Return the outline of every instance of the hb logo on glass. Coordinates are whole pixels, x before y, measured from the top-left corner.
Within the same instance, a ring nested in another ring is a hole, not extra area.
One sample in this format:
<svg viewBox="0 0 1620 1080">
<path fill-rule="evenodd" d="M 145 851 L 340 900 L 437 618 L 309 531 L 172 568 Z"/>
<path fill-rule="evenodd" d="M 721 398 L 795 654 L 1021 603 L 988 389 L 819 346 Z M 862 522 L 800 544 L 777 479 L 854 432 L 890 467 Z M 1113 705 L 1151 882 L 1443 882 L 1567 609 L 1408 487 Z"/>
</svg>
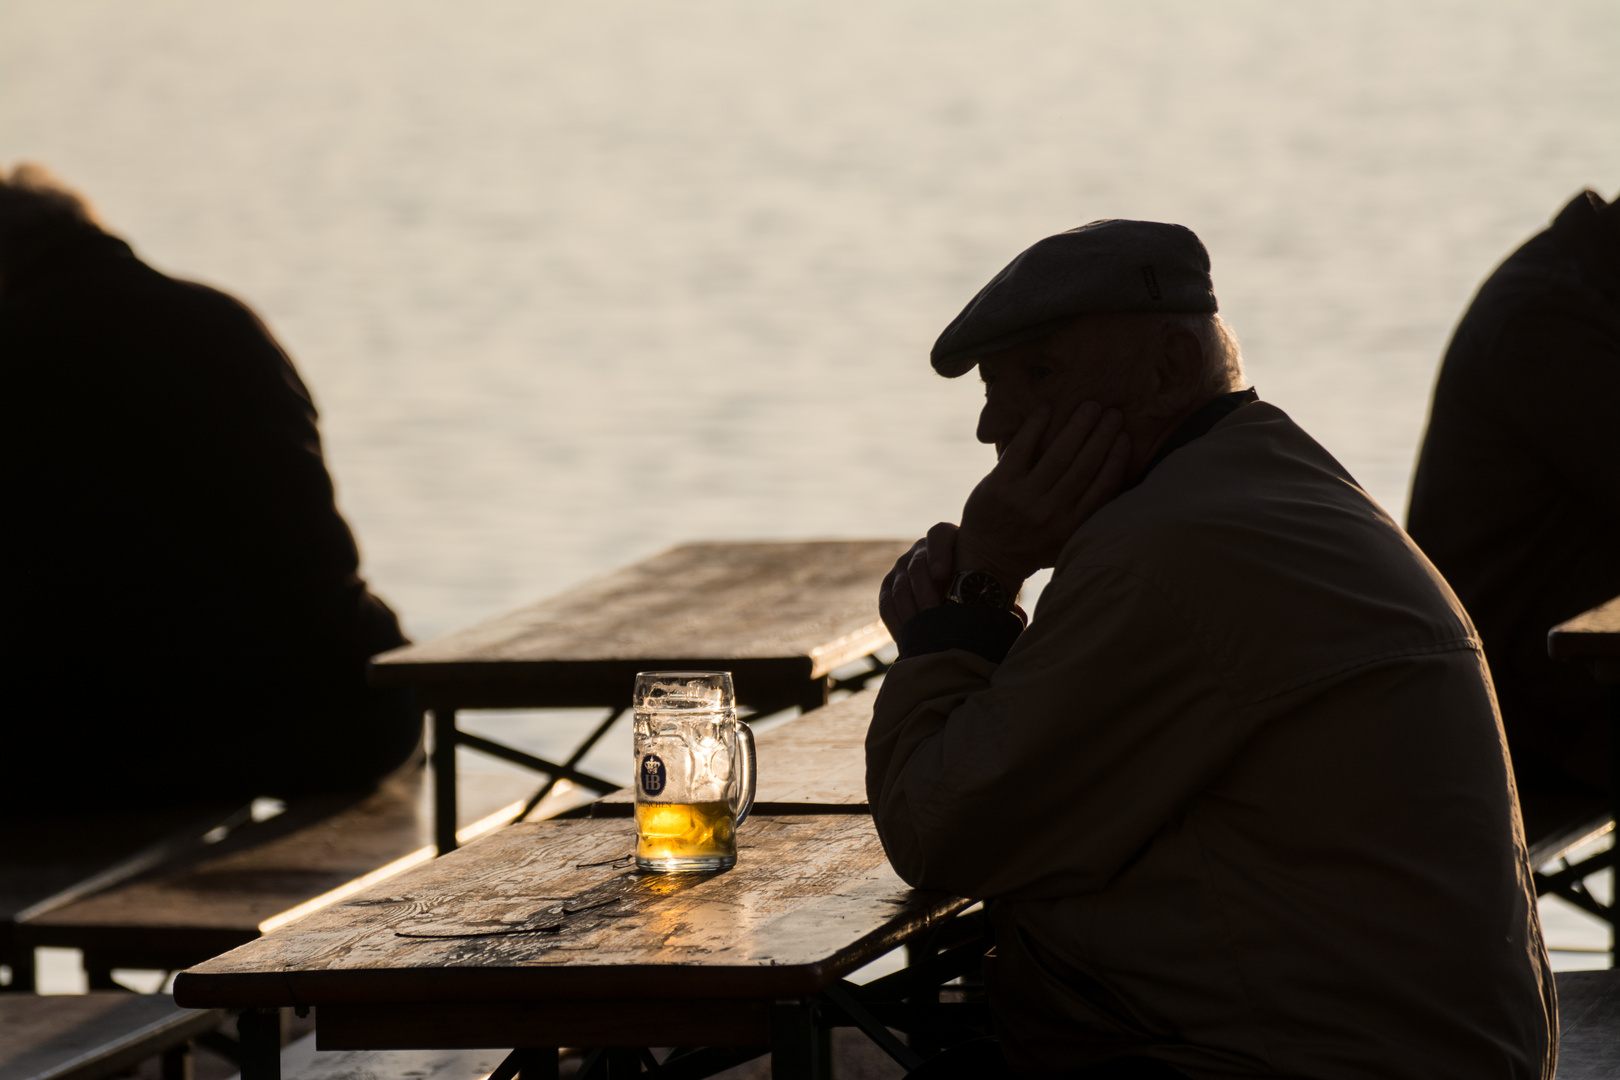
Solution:
<svg viewBox="0 0 1620 1080">
<path fill-rule="evenodd" d="M 643 758 L 640 773 L 640 782 L 643 793 L 650 795 L 660 794 L 666 783 L 666 773 L 664 764 L 658 756 L 649 754 Z"/>
</svg>

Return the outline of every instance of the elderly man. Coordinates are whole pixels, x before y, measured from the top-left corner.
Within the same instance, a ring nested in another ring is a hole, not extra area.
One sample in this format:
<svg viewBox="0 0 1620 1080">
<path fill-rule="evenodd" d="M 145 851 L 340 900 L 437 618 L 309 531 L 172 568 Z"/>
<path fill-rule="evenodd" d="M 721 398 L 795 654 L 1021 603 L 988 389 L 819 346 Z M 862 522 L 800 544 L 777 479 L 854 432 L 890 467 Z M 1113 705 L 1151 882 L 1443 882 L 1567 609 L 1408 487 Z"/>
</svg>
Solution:
<svg viewBox="0 0 1620 1080">
<path fill-rule="evenodd" d="M 220 291 L 167 277 L 138 260 L 127 243 L 103 231 L 81 199 L 36 167 L 21 166 L 0 178 L 0 362 L 10 402 L 2 447 L 8 470 L 3 550 L 6 778 L 0 785 L 0 809 L 11 815 L 226 800 L 363 787 L 409 759 L 420 741 L 420 713 L 409 695 L 366 686 L 366 657 L 404 642 L 395 616 L 359 577 L 356 543 L 335 505 L 310 397 L 290 361 L 252 312 Z"/>
<path fill-rule="evenodd" d="M 885 580 L 879 604 L 902 650 L 881 691 L 867 741 L 868 794 L 889 859 L 909 883 L 986 900 L 996 938 L 985 976 L 1004 1061 L 960 1051 L 967 1073 L 1073 1077 L 1550 1078 L 1557 1016 L 1503 738 L 1479 644 L 1466 614 L 1433 567 L 1336 461 L 1277 408 L 1245 389 L 1235 342 L 1217 314 L 1205 249 L 1188 229 L 1153 222 L 1101 221 L 1039 241 L 995 277 L 945 331 L 931 354 L 935 369 L 951 378 L 979 366 L 987 393 L 977 437 L 996 446 L 999 462 L 968 498 L 958 526 L 937 525 Z M 1027 627 L 1013 602 L 1025 577 L 1045 566 L 1056 571 Z M 931 1069 L 950 1074 L 950 1053 Z"/>
</svg>

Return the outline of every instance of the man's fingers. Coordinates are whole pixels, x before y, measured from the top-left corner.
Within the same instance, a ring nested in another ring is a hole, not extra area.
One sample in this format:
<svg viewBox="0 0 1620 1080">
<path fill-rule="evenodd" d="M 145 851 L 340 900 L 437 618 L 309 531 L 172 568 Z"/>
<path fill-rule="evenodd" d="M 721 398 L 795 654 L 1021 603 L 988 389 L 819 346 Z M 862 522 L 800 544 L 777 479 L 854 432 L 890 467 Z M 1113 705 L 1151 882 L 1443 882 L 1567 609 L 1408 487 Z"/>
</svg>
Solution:
<svg viewBox="0 0 1620 1080">
<path fill-rule="evenodd" d="M 1056 481 L 1052 490 L 1053 502 L 1059 513 L 1079 499 L 1088 489 L 1108 457 L 1123 426 L 1123 416 L 1112 408 L 1102 415 L 1074 454 L 1061 478 Z"/>
<path fill-rule="evenodd" d="M 1104 412 L 1096 401 L 1087 401 L 1078 406 L 1059 430 L 1051 443 L 1030 472 L 1031 486 L 1036 493 L 1046 493 L 1059 485 L 1098 427 Z"/>
<path fill-rule="evenodd" d="M 1119 493 L 1122 487 L 1131 452 L 1131 443 L 1128 435 L 1119 431 L 1109 445 L 1100 466 L 1076 501 L 1067 517 L 1070 534 Z"/>
<path fill-rule="evenodd" d="M 908 573 L 904 564 L 911 557 L 909 552 L 896 566 L 885 579 L 879 594 L 879 613 L 891 636 L 897 640 L 901 629 L 917 612 L 917 608 Z"/>
<path fill-rule="evenodd" d="M 913 550 L 907 569 L 906 576 L 909 582 L 912 601 L 916 611 L 938 606 L 943 600 L 943 591 L 931 574 L 929 549 L 925 545 Z"/>
<path fill-rule="evenodd" d="M 940 522 L 930 529 L 925 540 L 929 558 L 929 570 L 931 578 L 942 591 L 954 573 L 956 540 L 959 529 L 956 524 L 948 522 Z"/>
</svg>

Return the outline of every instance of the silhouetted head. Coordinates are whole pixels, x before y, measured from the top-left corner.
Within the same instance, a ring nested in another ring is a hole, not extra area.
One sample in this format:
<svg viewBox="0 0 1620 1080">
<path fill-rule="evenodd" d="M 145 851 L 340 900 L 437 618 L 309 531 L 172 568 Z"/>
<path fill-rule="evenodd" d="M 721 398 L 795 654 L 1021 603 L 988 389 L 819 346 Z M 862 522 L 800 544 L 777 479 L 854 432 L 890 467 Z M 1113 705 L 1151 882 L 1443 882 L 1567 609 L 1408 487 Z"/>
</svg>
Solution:
<svg viewBox="0 0 1620 1080">
<path fill-rule="evenodd" d="M 1002 450 L 1027 418 L 1045 404 L 1060 421 L 1086 400 L 1121 410 L 1132 447 L 1128 476 L 1140 474 L 1169 433 L 1215 396 L 1246 386 L 1237 338 L 1217 312 L 1206 249 L 1190 229 L 1161 222 L 1100 221 L 1044 239 L 1021 254 L 981 290 L 936 342 L 930 359 L 938 372 L 952 378 L 979 366 L 987 398 L 978 423 L 977 438 Z M 1048 439 L 1055 437 L 1061 423 L 1048 426 Z"/>
<path fill-rule="evenodd" d="M 22 163 L 6 173 L 0 170 L 0 293 L 29 267 L 54 247 L 103 232 L 94 212 L 82 197 L 59 181 L 43 167 L 32 163 Z"/>
</svg>

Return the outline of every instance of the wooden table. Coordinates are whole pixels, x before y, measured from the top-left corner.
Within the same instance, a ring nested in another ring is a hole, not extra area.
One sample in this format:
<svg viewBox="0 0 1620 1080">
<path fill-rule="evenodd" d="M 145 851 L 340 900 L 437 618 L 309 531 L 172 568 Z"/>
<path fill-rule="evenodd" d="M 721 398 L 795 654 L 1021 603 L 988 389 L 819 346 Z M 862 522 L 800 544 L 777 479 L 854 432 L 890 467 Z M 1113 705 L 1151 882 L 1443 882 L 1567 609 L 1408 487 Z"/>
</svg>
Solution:
<svg viewBox="0 0 1620 1080">
<path fill-rule="evenodd" d="M 1620 596 L 1553 627 L 1548 634 L 1548 652 L 1552 659 L 1587 663 L 1598 682 L 1611 684 L 1611 806 L 1608 830 L 1620 821 Z M 1615 864 L 1620 855 L 1620 844 L 1548 875 L 1534 873 L 1538 894 L 1551 892 L 1615 926 L 1616 937 L 1620 939 L 1620 919 L 1615 902 L 1604 906 L 1585 890 L 1583 883 L 1588 876 Z M 1603 829 L 1600 825 L 1592 834 L 1599 835 Z M 1580 838 L 1583 843 L 1593 837 Z"/>
<path fill-rule="evenodd" d="M 914 995 L 919 978 L 936 987 L 982 953 L 984 944 L 973 940 L 940 957 L 927 972 L 900 972 L 859 988 L 841 977 L 952 919 L 969 901 L 909 889 L 889 866 L 869 816 L 847 814 L 752 818 L 739 833 L 739 865 L 716 874 L 645 875 L 628 868 L 634 829 L 628 821 L 582 819 L 519 823 L 188 971 L 175 984 L 176 1001 L 192 1007 L 316 1008 L 321 1049 L 517 1048 L 494 1079 L 556 1077 L 556 1047 L 708 1047 L 659 1075 L 700 1076 L 771 1049 L 776 1080 L 825 1076 L 829 1024 L 856 1023 L 902 1060 L 909 1051 L 890 1034 L 878 998 Z M 244 1015 L 243 1080 L 277 1080 L 279 1066 L 273 1013 Z M 637 1050 L 626 1049 L 619 1068 L 639 1073 Z"/>
<path fill-rule="evenodd" d="M 454 749 L 460 744 L 532 768 L 548 777 L 548 787 L 563 779 L 604 794 L 619 786 L 580 771 L 579 764 L 627 704 L 637 671 L 683 669 L 731 670 L 740 703 L 762 713 L 796 705 L 808 710 L 826 703 L 830 672 L 879 650 L 891 640 L 876 610 L 878 584 L 909 544 L 908 540 L 706 543 L 679 546 L 550 599 L 442 638 L 382 654 L 371 665 L 371 680 L 378 685 L 412 685 L 434 717 L 437 839 L 441 852 L 454 849 Z M 614 710 L 565 761 L 554 763 L 457 729 L 457 709 L 604 706 Z"/>
</svg>

